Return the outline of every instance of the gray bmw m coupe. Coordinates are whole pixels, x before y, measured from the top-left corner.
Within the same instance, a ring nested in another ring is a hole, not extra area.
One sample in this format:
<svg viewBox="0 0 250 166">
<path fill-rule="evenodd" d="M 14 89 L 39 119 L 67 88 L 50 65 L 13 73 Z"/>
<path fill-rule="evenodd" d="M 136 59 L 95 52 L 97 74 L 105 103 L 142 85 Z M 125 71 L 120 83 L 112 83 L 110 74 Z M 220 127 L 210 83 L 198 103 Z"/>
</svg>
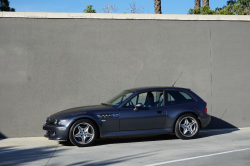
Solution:
<svg viewBox="0 0 250 166">
<path fill-rule="evenodd" d="M 51 115 L 47 118 L 43 128 L 47 132 L 44 136 L 51 140 L 68 140 L 75 145 L 81 147 L 92 145 L 96 139 L 107 137 L 124 136 L 173 133 L 179 138 L 184 139 L 191 139 L 196 137 L 200 129 L 208 125 L 211 119 L 211 116 L 207 114 L 206 102 L 189 89 L 173 87 L 142 87 L 140 88 L 134 88 L 123 91 L 106 102 L 99 105 L 86 106 L 65 110 Z"/>
</svg>

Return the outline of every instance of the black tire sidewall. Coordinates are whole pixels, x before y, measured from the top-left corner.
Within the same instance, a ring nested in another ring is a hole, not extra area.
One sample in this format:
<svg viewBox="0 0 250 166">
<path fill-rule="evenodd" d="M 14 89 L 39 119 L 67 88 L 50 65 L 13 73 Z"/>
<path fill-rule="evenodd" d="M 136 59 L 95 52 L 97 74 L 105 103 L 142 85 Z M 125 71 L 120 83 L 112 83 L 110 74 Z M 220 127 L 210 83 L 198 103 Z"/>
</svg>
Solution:
<svg viewBox="0 0 250 166">
<path fill-rule="evenodd" d="M 177 120 L 175 124 L 175 133 L 178 138 L 183 139 L 191 139 L 195 138 L 198 134 L 200 129 L 200 123 L 196 116 L 192 114 L 188 113 L 186 114 L 184 114 L 180 116 Z M 196 133 L 196 134 L 191 137 L 185 137 L 184 134 L 183 136 L 179 130 L 179 124 L 182 119 L 186 117 L 191 117 L 195 119 L 197 123 L 198 129 Z"/>
<path fill-rule="evenodd" d="M 74 123 L 71 127 L 69 133 L 69 139 L 72 144 L 79 147 L 84 147 L 92 145 L 95 141 L 97 136 L 97 128 L 96 126 L 91 120 L 87 119 L 81 119 L 79 120 L 78 120 L 75 122 Z M 94 137 L 91 142 L 90 142 L 87 144 L 80 144 L 76 141 L 75 140 L 73 135 L 73 131 L 75 127 L 76 126 L 80 123 L 87 123 L 91 125 L 93 127 L 94 131 Z"/>
</svg>

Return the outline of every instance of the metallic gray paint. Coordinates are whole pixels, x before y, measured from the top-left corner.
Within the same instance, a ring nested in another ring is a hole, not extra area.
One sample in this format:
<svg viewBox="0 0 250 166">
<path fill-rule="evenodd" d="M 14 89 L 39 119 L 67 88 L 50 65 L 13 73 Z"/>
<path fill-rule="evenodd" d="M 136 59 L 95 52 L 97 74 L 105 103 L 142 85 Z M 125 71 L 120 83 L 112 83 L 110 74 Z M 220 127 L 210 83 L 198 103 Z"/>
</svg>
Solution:
<svg viewBox="0 0 250 166">
<path fill-rule="evenodd" d="M 203 113 L 204 108 L 206 107 L 206 103 L 197 95 L 190 90 L 189 89 L 173 87 L 145 87 L 141 88 L 128 89 L 130 90 L 136 92 L 126 100 L 119 106 L 115 108 L 111 106 L 103 105 L 97 105 L 74 108 L 58 112 L 54 114 L 49 117 L 50 121 L 54 119 L 65 120 L 64 125 L 57 126 L 46 122 L 42 129 L 48 131 L 45 136 L 53 140 L 67 140 L 70 128 L 75 121 L 86 118 L 91 120 L 98 125 L 99 133 L 99 137 L 124 136 L 146 134 L 151 134 L 172 133 L 177 119 L 183 114 L 187 113 L 191 113 L 197 116 L 200 121 L 201 127 L 207 126 L 211 119 L 210 115 Z M 164 90 L 164 92 L 170 90 L 174 90 L 183 91 L 191 95 L 196 101 L 188 103 L 177 104 L 173 105 L 165 105 L 161 107 L 139 108 L 137 112 L 132 108 L 123 108 L 123 105 L 135 96 L 140 93 L 148 91 L 155 91 L 157 90 Z M 65 130 L 61 130 L 60 126 L 61 127 L 65 127 Z M 49 135 L 53 132 L 57 133 L 54 135 Z"/>
</svg>

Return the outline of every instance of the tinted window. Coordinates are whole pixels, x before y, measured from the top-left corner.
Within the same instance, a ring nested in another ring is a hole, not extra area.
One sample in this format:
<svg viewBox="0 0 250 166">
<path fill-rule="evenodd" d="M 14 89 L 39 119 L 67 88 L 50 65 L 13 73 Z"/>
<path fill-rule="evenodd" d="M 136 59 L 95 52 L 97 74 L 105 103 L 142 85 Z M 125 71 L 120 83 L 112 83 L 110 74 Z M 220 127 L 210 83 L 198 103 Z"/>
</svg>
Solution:
<svg viewBox="0 0 250 166">
<path fill-rule="evenodd" d="M 137 94 L 135 97 L 126 103 L 123 107 L 124 108 L 135 108 L 136 103 L 137 105 L 137 100 L 138 96 Z"/>
<path fill-rule="evenodd" d="M 136 104 L 141 103 L 143 104 L 143 107 L 158 107 L 163 106 L 163 91 L 153 91 L 151 92 L 147 92 L 141 93 L 137 95 L 131 100 L 125 104 L 124 108 L 134 108 Z"/>
<path fill-rule="evenodd" d="M 194 102 L 195 101 L 190 95 L 185 92 L 181 91 L 167 91 L 167 103 L 168 105 L 177 104 L 190 102 Z"/>
<path fill-rule="evenodd" d="M 120 93 L 112 98 L 106 102 L 104 103 L 110 105 L 111 105 L 116 107 L 123 103 L 127 98 L 134 94 L 134 92 L 126 91 L 124 91 Z"/>
</svg>

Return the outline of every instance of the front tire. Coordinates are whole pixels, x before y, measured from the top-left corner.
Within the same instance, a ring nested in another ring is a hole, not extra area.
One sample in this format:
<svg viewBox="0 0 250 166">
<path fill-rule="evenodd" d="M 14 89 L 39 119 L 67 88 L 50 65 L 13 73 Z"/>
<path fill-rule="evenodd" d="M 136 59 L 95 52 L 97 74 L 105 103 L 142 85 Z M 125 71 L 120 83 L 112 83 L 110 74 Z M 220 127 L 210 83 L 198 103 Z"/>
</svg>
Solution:
<svg viewBox="0 0 250 166">
<path fill-rule="evenodd" d="M 69 139 L 72 144 L 79 147 L 84 147 L 92 145 L 96 139 L 97 133 L 97 128 L 95 124 L 90 120 L 86 119 L 82 119 L 77 121 L 71 126 L 69 134 Z"/>
<path fill-rule="evenodd" d="M 185 114 L 179 117 L 175 125 L 175 133 L 178 138 L 183 139 L 192 139 L 196 137 L 199 132 L 200 128 L 200 124 L 197 118 L 197 117 L 192 114 L 188 113 L 190 114 Z"/>
</svg>

